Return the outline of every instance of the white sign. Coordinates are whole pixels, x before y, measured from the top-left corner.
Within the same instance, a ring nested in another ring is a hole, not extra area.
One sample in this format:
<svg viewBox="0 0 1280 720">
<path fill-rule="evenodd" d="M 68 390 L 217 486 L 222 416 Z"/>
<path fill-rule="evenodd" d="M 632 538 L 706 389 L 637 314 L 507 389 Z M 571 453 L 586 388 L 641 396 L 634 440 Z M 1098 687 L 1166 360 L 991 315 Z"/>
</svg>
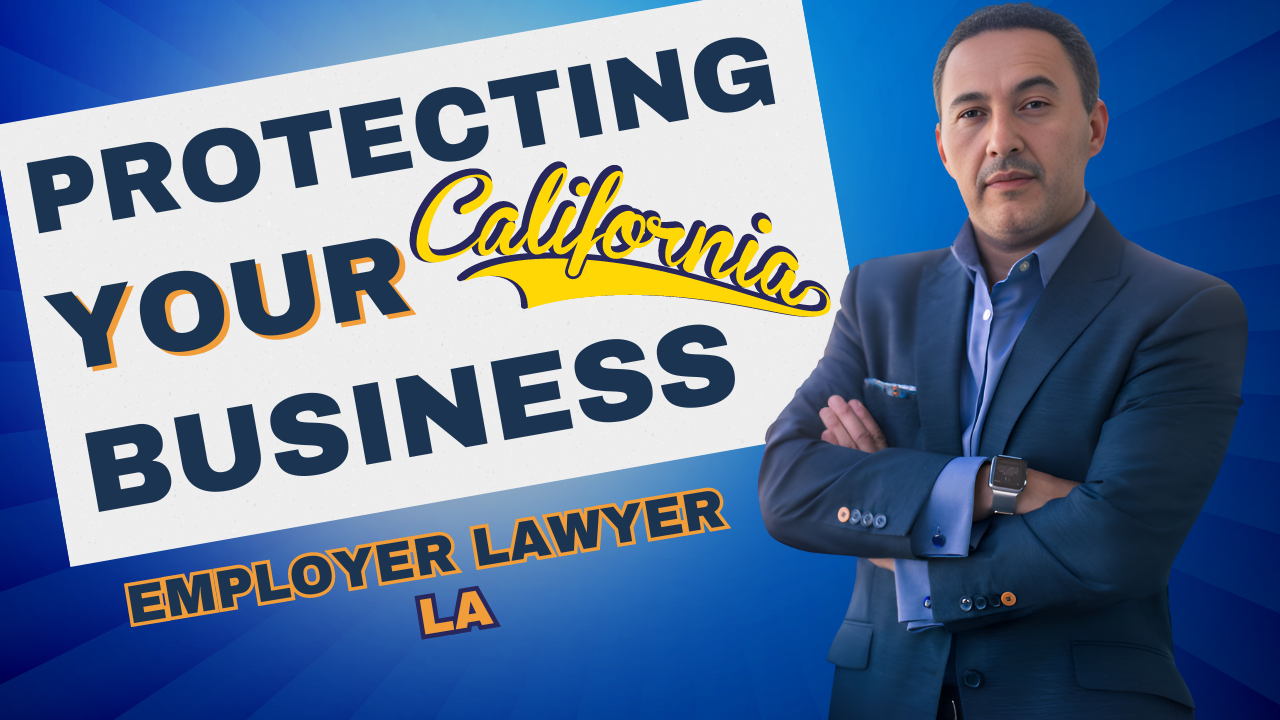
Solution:
<svg viewBox="0 0 1280 720">
<path fill-rule="evenodd" d="M 76 565 L 755 445 L 820 355 L 847 267 L 800 0 L 784 2 L 703 2 L 303 72 L 0 126 L 0 162 L 70 559 Z"/>
</svg>

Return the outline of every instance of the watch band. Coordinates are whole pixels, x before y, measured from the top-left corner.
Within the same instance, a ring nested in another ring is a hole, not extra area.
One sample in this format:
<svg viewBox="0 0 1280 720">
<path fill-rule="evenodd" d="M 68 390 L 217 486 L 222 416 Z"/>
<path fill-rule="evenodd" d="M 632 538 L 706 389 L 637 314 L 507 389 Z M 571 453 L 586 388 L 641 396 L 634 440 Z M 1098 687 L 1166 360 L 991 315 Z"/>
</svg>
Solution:
<svg viewBox="0 0 1280 720">
<path fill-rule="evenodd" d="M 1019 492 L 1010 491 L 998 488 L 992 488 L 993 492 L 992 509 L 995 514 L 1015 514 L 1016 502 Z"/>
</svg>

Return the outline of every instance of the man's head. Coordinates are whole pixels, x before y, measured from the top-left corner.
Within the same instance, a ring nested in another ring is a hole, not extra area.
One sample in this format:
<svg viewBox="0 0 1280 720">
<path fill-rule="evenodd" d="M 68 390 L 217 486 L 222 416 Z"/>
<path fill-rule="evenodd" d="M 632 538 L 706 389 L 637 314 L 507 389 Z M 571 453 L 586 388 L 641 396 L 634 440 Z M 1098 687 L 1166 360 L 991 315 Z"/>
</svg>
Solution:
<svg viewBox="0 0 1280 720">
<path fill-rule="evenodd" d="M 1098 153 L 1104 143 L 1108 116 L 1105 104 L 1097 98 L 1099 84 L 1096 62 L 1088 43 L 1075 25 L 1054 12 L 1027 4 L 984 7 L 959 24 L 939 56 L 934 75 L 934 88 L 940 120 L 935 133 L 941 159 L 958 185 L 979 237 L 1005 252 L 1029 251 L 1068 223 L 1080 210 L 1085 199 L 1084 176 L 1087 160 Z"/>
</svg>

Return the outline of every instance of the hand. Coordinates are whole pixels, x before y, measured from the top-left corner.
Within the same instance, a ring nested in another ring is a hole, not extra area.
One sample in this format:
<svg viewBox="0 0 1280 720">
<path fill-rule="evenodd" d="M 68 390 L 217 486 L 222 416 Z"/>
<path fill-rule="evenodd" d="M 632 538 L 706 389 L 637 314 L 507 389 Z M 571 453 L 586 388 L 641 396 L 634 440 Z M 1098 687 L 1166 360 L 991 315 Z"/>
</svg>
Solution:
<svg viewBox="0 0 1280 720">
<path fill-rule="evenodd" d="M 847 402 L 839 396 L 831 396 L 827 407 L 820 410 L 820 417 L 827 428 L 821 435 L 822 440 L 837 445 L 870 453 L 887 448 L 887 440 L 870 413 L 860 401 Z M 893 558 L 867 558 L 876 566 L 894 572 L 895 567 Z"/>
<path fill-rule="evenodd" d="M 827 406 L 819 411 L 820 417 L 827 429 L 822 433 L 821 438 L 830 443 L 871 453 L 887 448 L 887 442 L 883 433 L 864 405 L 858 400 L 847 402 L 841 397 L 832 395 Z"/>
<path fill-rule="evenodd" d="M 1066 497 L 1069 492 L 1081 483 L 1056 477 L 1044 472 L 1028 469 L 1026 486 L 1016 499 L 1015 514 L 1024 514 L 1040 508 L 1051 500 Z M 974 522 L 990 517 L 992 513 L 993 492 L 989 485 L 990 462 L 986 462 L 979 468 L 975 481 Z"/>
<path fill-rule="evenodd" d="M 894 558 L 868 558 L 869 561 L 878 567 L 888 570 L 891 572 L 895 572 Z"/>
</svg>

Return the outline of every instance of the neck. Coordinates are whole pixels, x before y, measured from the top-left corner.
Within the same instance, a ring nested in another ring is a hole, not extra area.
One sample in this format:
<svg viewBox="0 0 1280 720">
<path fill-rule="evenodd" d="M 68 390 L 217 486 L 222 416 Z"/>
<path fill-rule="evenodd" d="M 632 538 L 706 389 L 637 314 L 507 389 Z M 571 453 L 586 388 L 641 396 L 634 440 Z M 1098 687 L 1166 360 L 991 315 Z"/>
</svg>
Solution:
<svg viewBox="0 0 1280 720">
<path fill-rule="evenodd" d="M 999 282 L 1007 278 L 1014 263 L 1034 250 L 1053 234 L 1038 239 L 1016 243 L 1010 243 L 995 239 L 974 225 L 974 232 L 976 243 L 986 277 L 989 291 Z"/>
<path fill-rule="evenodd" d="M 1014 263 L 1033 251 L 1068 225 L 1084 207 L 1086 194 L 1082 191 L 1080 200 L 1073 210 L 1048 227 L 1032 235 L 1012 238 L 996 237 L 973 222 L 972 226 L 976 243 L 986 277 L 989 292 L 999 282 L 1007 277 Z"/>
</svg>

